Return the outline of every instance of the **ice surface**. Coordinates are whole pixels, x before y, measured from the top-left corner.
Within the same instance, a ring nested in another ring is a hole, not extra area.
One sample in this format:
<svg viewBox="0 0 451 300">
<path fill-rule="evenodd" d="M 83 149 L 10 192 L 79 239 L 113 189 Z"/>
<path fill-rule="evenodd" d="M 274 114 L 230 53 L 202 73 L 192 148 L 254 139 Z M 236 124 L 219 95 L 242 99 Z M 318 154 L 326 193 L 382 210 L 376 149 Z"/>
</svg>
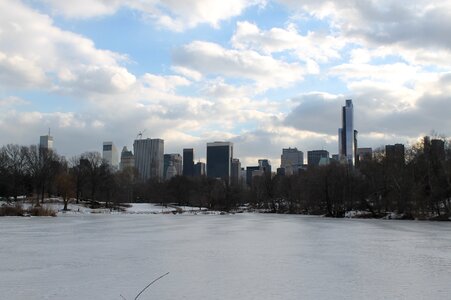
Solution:
<svg viewBox="0 0 451 300">
<path fill-rule="evenodd" d="M 243 213 L 235 215 L 122 214 L 116 215 L 90 214 L 66 215 L 55 218 L 47 217 L 0 217 L 0 299 L 71 299 L 121 300 L 120 293 L 130 300 L 151 281 L 166 272 L 170 274 L 150 287 L 139 299 L 385 299 L 448 299 L 451 294 L 451 223 L 404 221 L 332 219 L 316 217 Z"/>
</svg>

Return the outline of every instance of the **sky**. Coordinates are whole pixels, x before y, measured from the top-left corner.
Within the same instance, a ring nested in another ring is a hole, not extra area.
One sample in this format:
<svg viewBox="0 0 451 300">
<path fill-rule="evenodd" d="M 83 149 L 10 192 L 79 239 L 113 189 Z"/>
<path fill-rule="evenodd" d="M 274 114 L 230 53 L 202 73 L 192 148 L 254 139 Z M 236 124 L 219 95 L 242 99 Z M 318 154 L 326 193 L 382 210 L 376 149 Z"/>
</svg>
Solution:
<svg viewBox="0 0 451 300">
<path fill-rule="evenodd" d="M 234 156 L 239 158 L 244 166 L 257 164 L 257 159 L 268 158 L 276 168 L 280 163 L 282 148 L 295 147 L 303 151 L 324 149 L 333 154 L 338 152 L 338 129 L 341 125 L 341 108 L 347 99 L 353 99 L 355 128 L 359 131 L 359 147 L 377 147 L 394 143 L 414 144 L 420 137 L 433 133 L 451 137 L 451 1 L 447 0 L 277 0 L 83 0 L 71 1 L 49 0 L 0 0 L 0 144 L 37 145 L 40 136 L 51 132 L 58 153 L 70 157 L 88 151 L 101 151 L 102 141 L 113 141 L 120 151 L 124 145 L 132 149 L 133 141 L 141 131 L 144 138 L 161 138 L 165 140 L 165 153 L 182 153 L 182 148 L 194 148 L 196 160 L 205 161 L 206 143 L 214 141 L 233 141 Z"/>
</svg>

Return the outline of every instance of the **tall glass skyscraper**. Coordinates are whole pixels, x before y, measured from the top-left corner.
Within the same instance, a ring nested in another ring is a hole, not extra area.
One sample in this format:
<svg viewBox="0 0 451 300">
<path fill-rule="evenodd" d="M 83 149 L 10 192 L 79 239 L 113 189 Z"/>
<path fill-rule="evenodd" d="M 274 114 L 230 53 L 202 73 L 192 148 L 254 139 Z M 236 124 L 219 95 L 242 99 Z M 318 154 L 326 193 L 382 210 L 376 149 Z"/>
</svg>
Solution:
<svg viewBox="0 0 451 300">
<path fill-rule="evenodd" d="M 357 133 L 354 129 L 353 106 L 352 100 L 348 99 L 350 100 L 346 100 L 346 105 L 342 107 L 342 128 L 339 128 L 338 132 L 339 144 L 339 150 L 340 160 L 345 160 L 348 164 L 353 166 L 355 163 L 356 139 Z"/>
<path fill-rule="evenodd" d="M 230 180 L 231 174 L 231 166 L 233 155 L 233 144 L 230 142 L 215 142 L 211 143 L 207 143 L 207 176 L 213 178 L 221 178 L 225 180 Z"/>
<path fill-rule="evenodd" d="M 191 148 L 187 148 L 183 149 L 183 175 L 186 176 L 194 176 L 194 156 L 193 149 Z"/>
</svg>

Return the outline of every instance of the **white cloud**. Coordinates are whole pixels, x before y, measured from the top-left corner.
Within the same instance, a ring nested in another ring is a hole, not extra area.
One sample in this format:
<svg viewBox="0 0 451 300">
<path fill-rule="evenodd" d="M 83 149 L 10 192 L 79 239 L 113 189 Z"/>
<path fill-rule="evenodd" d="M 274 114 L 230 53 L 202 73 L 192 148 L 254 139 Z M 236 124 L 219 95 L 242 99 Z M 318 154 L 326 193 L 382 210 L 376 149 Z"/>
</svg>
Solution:
<svg viewBox="0 0 451 300">
<path fill-rule="evenodd" d="M 182 67 L 202 74 L 205 76 L 222 76 L 234 79 L 247 79 L 255 82 L 258 88 L 263 91 L 269 88 L 288 86 L 302 79 L 304 72 L 303 68 L 297 63 L 289 63 L 275 59 L 271 56 L 264 55 L 252 50 L 244 50 L 226 49 L 215 43 L 200 41 L 194 41 L 175 52 L 174 57 L 174 64 L 178 67 Z"/>
<path fill-rule="evenodd" d="M 122 7 L 132 9 L 142 13 L 144 17 L 150 19 L 160 25 L 171 30 L 182 31 L 188 28 L 192 28 L 200 24 L 205 23 L 217 28 L 220 22 L 239 15 L 248 7 L 257 5 L 264 6 L 267 0 L 231 0 L 227 1 L 217 0 L 186 0 L 182 1 L 174 0 L 85 0 L 71 1 L 49 0 L 40 0 L 49 6 L 53 13 L 63 15 L 68 18 L 88 18 L 113 14 Z"/>
<path fill-rule="evenodd" d="M 17 87 L 38 88 L 78 94 L 103 93 L 107 94 L 125 91 L 135 83 L 135 77 L 119 64 L 126 60 L 125 56 L 106 50 L 97 49 L 92 41 L 75 33 L 64 31 L 54 26 L 51 19 L 47 16 L 36 12 L 17 1 L 8 3 L 0 1 L 0 27 L 1 31 L 0 46 L 0 86 L 7 88 Z"/>
<path fill-rule="evenodd" d="M 317 62 L 324 63 L 332 59 L 336 59 L 340 58 L 340 49 L 345 46 L 345 41 L 337 37 L 319 32 L 310 31 L 305 35 L 299 34 L 294 24 L 290 23 L 286 28 L 279 28 L 275 27 L 266 31 L 262 30 L 255 24 L 246 21 L 242 22 L 238 22 L 236 31 L 231 40 L 234 47 L 238 49 L 251 49 L 268 54 L 279 52 L 290 51 L 294 53 L 297 58 L 308 63 Z"/>
<path fill-rule="evenodd" d="M 174 92 L 177 87 L 182 86 L 188 86 L 192 83 L 184 77 L 172 75 L 170 76 L 160 76 L 148 73 L 146 73 L 141 77 L 141 82 L 149 87 L 165 92 Z"/>
<path fill-rule="evenodd" d="M 30 102 L 19 97 L 11 96 L 8 97 L 0 99 L 0 108 L 8 108 L 21 105 L 25 105 L 30 104 Z"/>
<path fill-rule="evenodd" d="M 61 14 L 69 18 L 88 18 L 93 17 L 114 14 L 121 5 L 123 1 L 117 0 L 84 0 L 70 1 L 48 0 L 42 0 L 42 2 L 50 6 L 53 13 L 56 14 Z"/>
<path fill-rule="evenodd" d="M 451 55 L 451 36 L 447 33 L 451 25 L 451 1 L 437 1 L 433 2 L 426 0 L 401 1 L 385 0 L 380 1 L 364 0 L 359 1 L 347 0 L 308 0 L 304 1 L 286 0 L 278 0 L 282 3 L 295 10 L 302 15 L 312 16 L 321 20 L 329 22 L 330 26 L 351 42 L 356 43 L 368 48 L 376 49 L 380 47 L 390 48 L 393 53 L 413 63 L 428 64 L 445 64 L 450 67 L 449 59 Z"/>
</svg>

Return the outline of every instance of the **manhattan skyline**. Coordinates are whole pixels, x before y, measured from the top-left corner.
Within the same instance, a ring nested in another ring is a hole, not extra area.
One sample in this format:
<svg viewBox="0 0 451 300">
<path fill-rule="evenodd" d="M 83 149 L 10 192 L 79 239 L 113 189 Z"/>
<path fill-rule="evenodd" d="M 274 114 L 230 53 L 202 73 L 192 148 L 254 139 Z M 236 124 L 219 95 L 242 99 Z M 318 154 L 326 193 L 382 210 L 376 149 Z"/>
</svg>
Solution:
<svg viewBox="0 0 451 300">
<path fill-rule="evenodd" d="M 0 2 L 0 94 L 1 128 L 0 143 L 37 144 L 39 136 L 51 129 L 57 151 L 69 157 L 87 151 L 101 151 L 103 141 L 113 141 L 119 149 L 126 145 L 130 150 L 137 135 L 145 129 L 145 137 L 165 139 L 165 153 L 181 153 L 183 148 L 193 148 L 197 159 L 205 160 L 205 143 L 215 141 L 232 141 L 235 155 L 245 165 L 252 165 L 260 158 L 268 158 L 277 165 L 283 148 L 296 147 L 305 153 L 309 150 L 322 149 L 338 154 L 337 128 L 341 126 L 341 108 L 346 99 L 352 99 L 354 106 L 354 126 L 359 132 L 359 146 L 376 148 L 385 144 L 410 143 L 434 130 L 447 136 L 451 135 L 449 92 L 451 88 L 451 41 L 446 33 L 451 29 L 451 4 L 447 2 L 410 1 L 406 6 L 396 1 L 373 2 L 369 1 L 237 1 L 223 2 L 212 0 L 175 2 L 171 1 L 76 1 L 11 1 Z"/>
</svg>

